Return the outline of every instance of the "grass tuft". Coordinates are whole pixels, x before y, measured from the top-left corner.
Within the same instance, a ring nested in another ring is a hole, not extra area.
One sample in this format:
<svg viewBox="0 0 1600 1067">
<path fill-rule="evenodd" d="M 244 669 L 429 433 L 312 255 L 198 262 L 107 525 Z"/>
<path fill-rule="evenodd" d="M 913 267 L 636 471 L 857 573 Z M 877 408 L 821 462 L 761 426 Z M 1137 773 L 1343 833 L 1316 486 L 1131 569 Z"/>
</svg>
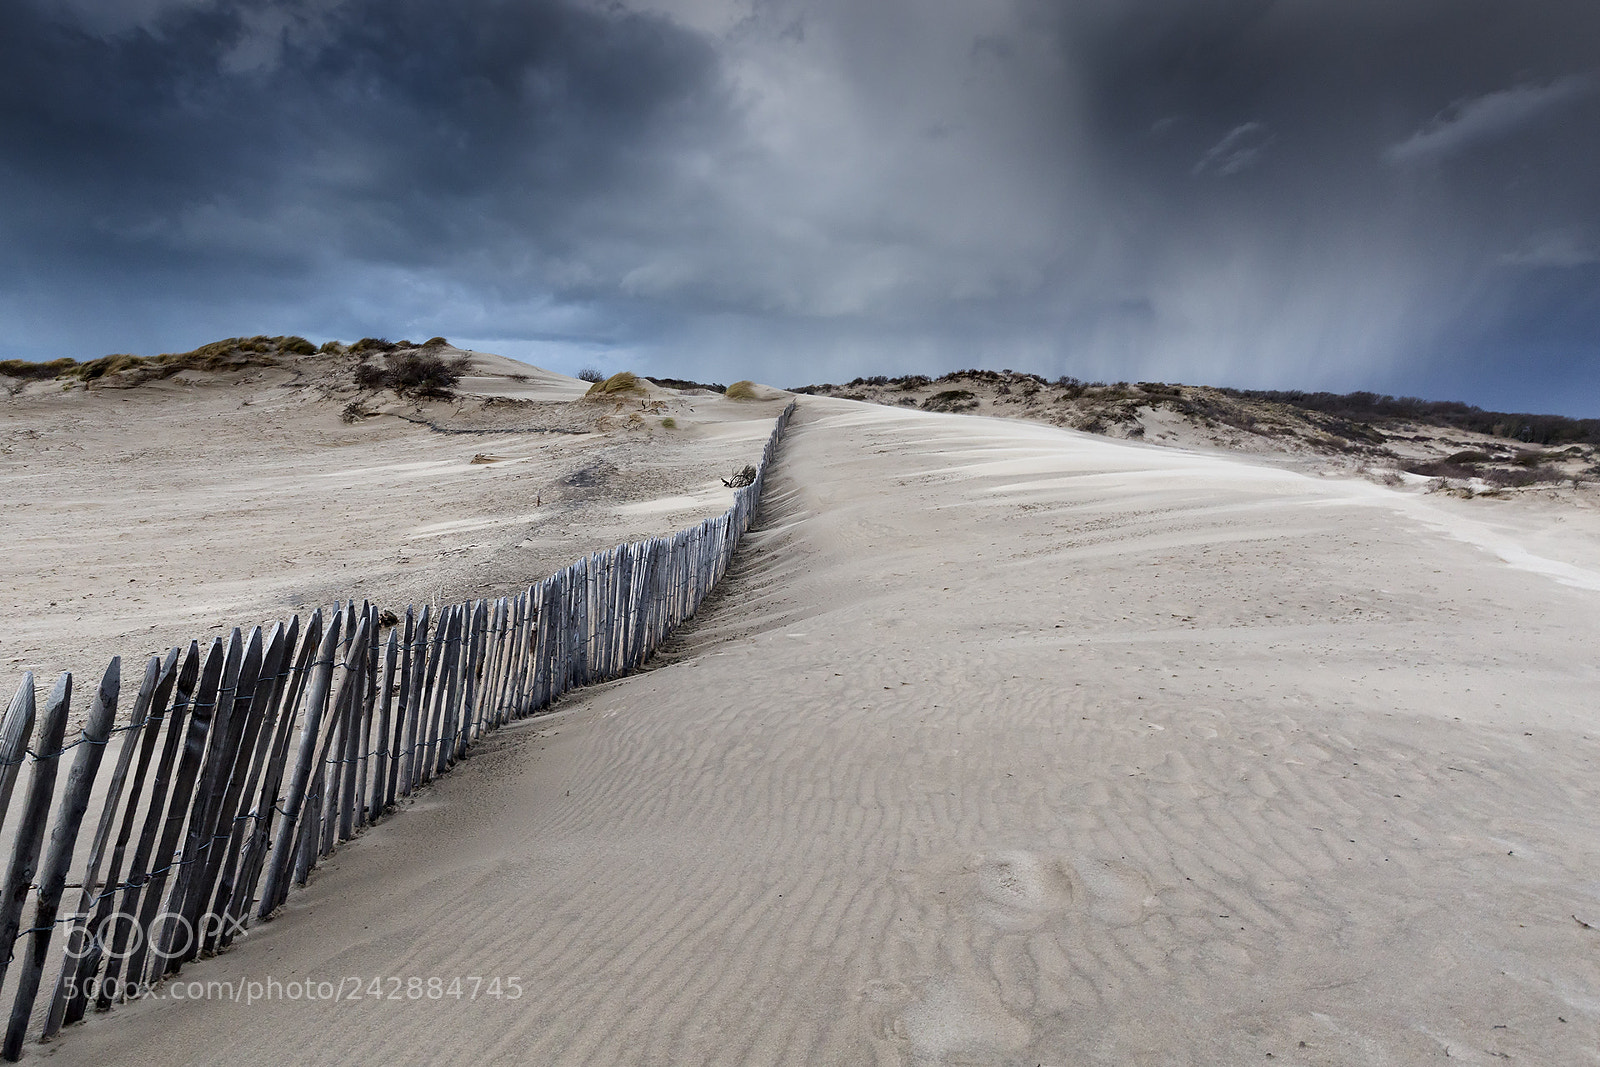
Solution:
<svg viewBox="0 0 1600 1067">
<path fill-rule="evenodd" d="M 609 396 L 638 394 L 643 395 L 646 391 L 636 375 L 628 371 L 621 371 L 601 381 L 592 383 L 585 396 L 602 398 Z"/>
</svg>

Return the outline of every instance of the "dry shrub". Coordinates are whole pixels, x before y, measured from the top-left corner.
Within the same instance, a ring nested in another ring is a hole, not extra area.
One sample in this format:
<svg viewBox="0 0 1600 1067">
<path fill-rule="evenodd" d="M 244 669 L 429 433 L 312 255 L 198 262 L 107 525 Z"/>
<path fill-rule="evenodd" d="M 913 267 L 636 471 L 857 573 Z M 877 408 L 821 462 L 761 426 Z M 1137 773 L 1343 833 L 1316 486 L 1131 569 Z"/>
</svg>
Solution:
<svg viewBox="0 0 1600 1067">
<path fill-rule="evenodd" d="M 925 399 L 921 405 L 923 410 L 948 413 L 968 411 L 975 409 L 980 405 L 977 397 L 969 390 L 944 390 Z"/>
<path fill-rule="evenodd" d="M 606 377 L 602 371 L 592 367 L 586 367 L 578 371 L 577 376 L 578 379 L 592 384 L 604 381 Z"/>
<path fill-rule="evenodd" d="M 1506 488 L 1521 488 L 1534 485 L 1559 483 L 1565 480 L 1565 476 L 1558 472 L 1549 470 L 1529 469 L 1501 470 L 1497 469 L 1484 472 L 1482 476 L 1486 482 L 1497 487 Z"/>
<path fill-rule="evenodd" d="M 688 390 L 702 390 L 717 393 L 725 393 L 727 387 L 719 383 L 704 383 L 691 380 L 667 377 L 653 377 L 648 380 L 659 386 L 681 391 Z"/>
<path fill-rule="evenodd" d="M 355 382 L 360 388 L 374 390 L 391 389 L 400 396 L 421 399 L 451 399 L 463 374 L 470 366 L 470 358 L 463 355 L 449 360 L 422 348 L 387 353 L 381 363 L 362 363 L 354 371 Z"/>
<path fill-rule="evenodd" d="M 1449 459 L 1413 463 L 1404 469 L 1410 473 L 1438 479 L 1449 479 L 1466 480 L 1478 476 L 1480 472 L 1474 464 L 1453 462 Z"/>
</svg>

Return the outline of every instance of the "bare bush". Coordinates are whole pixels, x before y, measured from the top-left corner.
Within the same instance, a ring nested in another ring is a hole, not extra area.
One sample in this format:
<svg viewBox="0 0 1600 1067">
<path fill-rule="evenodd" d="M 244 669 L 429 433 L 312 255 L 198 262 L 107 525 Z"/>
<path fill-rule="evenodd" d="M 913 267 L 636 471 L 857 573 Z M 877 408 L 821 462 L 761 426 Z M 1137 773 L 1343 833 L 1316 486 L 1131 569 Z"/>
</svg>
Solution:
<svg viewBox="0 0 1600 1067">
<path fill-rule="evenodd" d="M 465 356 L 448 359 L 426 350 L 412 349 L 388 353 L 380 363 L 362 363 L 355 368 L 354 379 L 359 388 L 371 390 L 390 389 L 402 397 L 421 399 L 451 399 L 463 374 L 470 366 L 470 359 Z"/>
<path fill-rule="evenodd" d="M 961 412 L 976 409 L 979 405 L 978 399 L 970 390 L 943 390 L 925 399 L 920 406 L 925 410 L 939 412 Z"/>
</svg>

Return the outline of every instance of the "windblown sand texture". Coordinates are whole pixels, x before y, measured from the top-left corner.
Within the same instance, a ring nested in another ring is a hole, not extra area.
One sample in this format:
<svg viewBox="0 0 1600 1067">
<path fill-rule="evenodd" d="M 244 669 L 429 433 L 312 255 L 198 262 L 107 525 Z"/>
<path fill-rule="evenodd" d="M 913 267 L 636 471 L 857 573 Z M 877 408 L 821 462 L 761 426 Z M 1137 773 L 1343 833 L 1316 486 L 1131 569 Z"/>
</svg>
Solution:
<svg viewBox="0 0 1600 1067">
<path fill-rule="evenodd" d="M 49 683 L 60 670 L 76 670 L 84 686 L 118 653 L 136 680 L 148 655 L 352 597 L 402 611 L 406 604 L 512 594 L 590 552 L 674 530 L 723 511 L 733 498 L 720 479 L 757 456 L 783 403 L 735 403 L 711 394 L 675 393 L 582 404 L 586 384 L 497 356 L 475 353 L 456 402 L 402 400 L 391 394 L 356 393 L 348 365 L 326 355 L 232 373 L 192 372 L 127 388 L 36 383 L 16 397 L 0 396 L 0 517 L 6 549 L 0 556 L 0 691 L 8 694 L 26 669 Z M 353 398 L 378 414 L 345 424 L 338 413 Z"/>
<path fill-rule="evenodd" d="M 141 1002 L 68 1033 L 49 1055 L 63 1063 L 692 1064 L 1292 1064 L 1589 1063 L 1600 1046 L 1600 736 L 1595 730 L 1600 553 L 1592 526 L 1531 533 L 1386 489 L 1000 420 L 923 414 L 807 397 L 780 452 L 763 514 L 725 582 L 652 670 L 574 696 L 555 715 L 508 730 L 423 800 L 342 850 L 282 920 L 256 929 L 231 954 L 184 969 L 192 980 L 519 976 L 524 998 L 317 1003 Z"/>
</svg>

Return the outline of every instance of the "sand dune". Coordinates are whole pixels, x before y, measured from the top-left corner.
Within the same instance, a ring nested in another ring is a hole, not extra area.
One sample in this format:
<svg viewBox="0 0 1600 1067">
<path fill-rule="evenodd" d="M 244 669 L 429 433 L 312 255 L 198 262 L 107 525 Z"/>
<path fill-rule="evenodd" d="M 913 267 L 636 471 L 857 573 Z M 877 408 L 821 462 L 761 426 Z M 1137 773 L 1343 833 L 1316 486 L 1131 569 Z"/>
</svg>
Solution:
<svg viewBox="0 0 1600 1067">
<path fill-rule="evenodd" d="M 1005 421 L 921 414 L 811 397 L 791 426 L 761 520 L 725 584 L 651 671 L 578 695 L 554 715 L 507 731 L 413 807 L 341 851 L 285 916 L 184 976 L 209 981 L 518 977 L 521 999 L 138 1003 L 68 1033 L 49 1053 L 56 1063 L 1077 1064 L 1394 1063 L 1593 1062 L 1600 1044 L 1600 928 L 1600 880 L 1597 618 L 1593 529 L 1529 538 L 1508 521 L 1473 531 L 1456 512 L 1374 487 Z"/>
<path fill-rule="evenodd" d="M 128 388 L 34 383 L 18 397 L 0 397 L 0 493 L 7 550 L 0 559 L 0 690 L 7 692 L 26 669 L 47 680 L 63 669 L 97 677 L 114 654 L 135 665 L 171 646 L 355 596 L 388 606 L 512 593 L 583 554 L 685 525 L 726 509 L 733 496 L 718 477 L 757 455 L 783 402 L 734 402 L 713 395 L 673 394 L 646 413 L 636 400 L 579 404 L 587 384 L 496 356 L 476 353 L 456 402 L 402 400 L 389 393 L 358 393 L 350 375 L 355 361 L 323 356 L 224 373 L 194 371 Z M 383 414 L 345 424 L 339 412 L 353 398 Z M 586 432 L 530 433 L 525 428 L 545 425 Z M 410 418 L 472 433 L 439 433 Z M 656 505 L 647 513 L 619 510 L 624 505 Z"/>
</svg>

